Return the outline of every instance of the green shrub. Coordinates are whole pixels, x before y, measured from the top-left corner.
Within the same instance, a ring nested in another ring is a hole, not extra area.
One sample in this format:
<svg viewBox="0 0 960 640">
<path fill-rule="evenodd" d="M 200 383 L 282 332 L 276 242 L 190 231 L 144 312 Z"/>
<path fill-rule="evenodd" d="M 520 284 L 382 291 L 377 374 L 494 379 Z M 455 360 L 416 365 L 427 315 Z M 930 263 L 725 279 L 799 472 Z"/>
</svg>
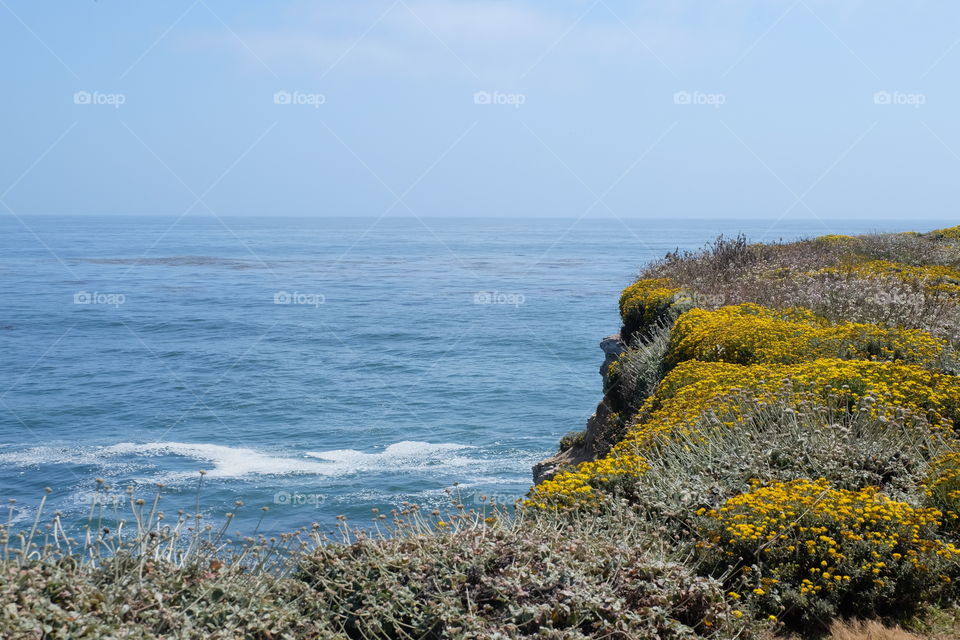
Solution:
<svg viewBox="0 0 960 640">
<path fill-rule="evenodd" d="M 562 452 L 570 449 L 576 446 L 581 446 L 586 437 L 585 431 L 570 431 L 561 438 L 559 446 L 559 451 Z"/>
<path fill-rule="evenodd" d="M 628 345 L 636 333 L 643 331 L 673 314 L 687 308 L 687 299 L 682 289 L 674 285 L 669 279 L 662 278 L 640 279 L 622 291 L 619 306 L 622 322 L 621 337 Z"/>
<path fill-rule="evenodd" d="M 615 376 L 611 376 L 611 385 L 615 394 L 623 407 L 634 413 L 642 406 L 644 401 L 650 396 L 665 374 L 666 370 L 665 358 L 669 345 L 672 321 L 662 319 L 650 325 L 645 331 L 637 333 L 626 350 L 621 354 L 616 363 Z"/>
</svg>

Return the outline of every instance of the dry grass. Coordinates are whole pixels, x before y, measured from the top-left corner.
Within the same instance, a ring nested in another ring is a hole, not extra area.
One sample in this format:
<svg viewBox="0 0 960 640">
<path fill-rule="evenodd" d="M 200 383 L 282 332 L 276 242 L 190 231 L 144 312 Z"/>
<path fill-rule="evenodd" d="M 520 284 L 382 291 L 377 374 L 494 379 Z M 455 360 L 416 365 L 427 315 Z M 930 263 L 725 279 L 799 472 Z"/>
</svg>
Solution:
<svg viewBox="0 0 960 640">
<path fill-rule="evenodd" d="M 955 296 L 933 295 L 924 281 L 911 282 L 885 274 L 866 274 L 849 267 L 878 260 L 913 266 L 940 265 L 960 269 L 960 243 L 940 241 L 931 236 L 912 234 L 873 234 L 838 240 L 807 240 L 791 243 L 751 244 L 743 237 L 717 239 L 702 251 L 670 254 L 641 271 L 640 277 L 668 279 L 694 292 L 694 305 L 710 309 L 722 306 L 751 302 L 772 308 L 803 307 L 832 320 L 866 322 L 926 330 L 960 347 L 960 303 Z"/>
<path fill-rule="evenodd" d="M 923 637 L 905 631 L 900 627 L 887 627 L 875 621 L 838 621 L 833 622 L 830 628 L 830 640 L 924 640 Z"/>
<path fill-rule="evenodd" d="M 888 626 L 876 620 L 838 620 L 833 621 L 824 640 L 954 640 L 960 636 L 960 629 L 952 619 L 944 624 L 939 624 L 936 629 L 931 629 L 924 631 L 908 631 L 898 625 Z M 776 636 L 778 640 L 798 640 L 803 636 L 791 635 Z M 941 616 L 947 612 L 940 611 Z"/>
</svg>

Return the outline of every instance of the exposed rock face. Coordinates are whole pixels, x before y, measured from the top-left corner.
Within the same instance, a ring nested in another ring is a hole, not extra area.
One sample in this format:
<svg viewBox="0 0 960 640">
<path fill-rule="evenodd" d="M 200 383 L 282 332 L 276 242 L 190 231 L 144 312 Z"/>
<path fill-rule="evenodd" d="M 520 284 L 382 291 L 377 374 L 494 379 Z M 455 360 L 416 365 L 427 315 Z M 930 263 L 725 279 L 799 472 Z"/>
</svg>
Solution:
<svg viewBox="0 0 960 640">
<path fill-rule="evenodd" d="M 615 411 L 609 397 L 605 394 L 593 415 L 589 418 L 582 438 L 573 446 L 539 462 L 533 468 L 533 481 L 537 483 L 550 479 L 564 468 L 573 466 L 597 458 L 597 437 L 607 423 L 610 415 Z M 623 352 L 626 348 L 619 334 L 604 337 L 600 344 L 605 356 L 599 372 L 603 379 L 603 388 L 607 390 L 607 374 L 609 367 Z"/>
<path fill-rule="evenodd" d="M 604 388 L 606 388 L 607 374 L 610 365 L 626 350 L 626 345 L 622 342 L 620 333 L 605 337 L 600 343 L 600 347 L 605 354 L 605 358 L 600 368 L 599 372 L 604 381 Z"/>
</svg>

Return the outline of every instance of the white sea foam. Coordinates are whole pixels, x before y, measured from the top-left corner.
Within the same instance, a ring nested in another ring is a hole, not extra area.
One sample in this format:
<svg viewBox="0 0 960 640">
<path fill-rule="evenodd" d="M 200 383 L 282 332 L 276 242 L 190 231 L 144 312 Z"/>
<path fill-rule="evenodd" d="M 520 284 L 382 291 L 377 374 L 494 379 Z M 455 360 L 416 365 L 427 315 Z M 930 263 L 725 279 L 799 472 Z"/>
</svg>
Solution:
<svg viewBox="0 0 960 640">
<path fill-rule="evenodd" d="M 419 468 L 433 465 L 458 466 L 467 466 L 477 461 L 472 458 L 456 455 L 452 452 L 462 451 L 473 447 L 450 443 L 431 443 L 416 441 L 404 441 L 388 446 L 383 452 L 367 453 L 352 449 L 345 449 L 316 452 L 308 451 L 305 455 L 359 470 L 368 470 L 380 468 L 392 469 L 409 468 Z"/>
<path fill-rule="evenodd" d="M 403 441 L 389 446 L 381 452 L 364 452 L 352 449 L 306 452 L 302 455 L 283 455 L 247 448 L 204 443 L 159 442 L 151 443 L 125 442 L 103 447 L 43 446 L 0 453 L 0 464 L 23 467 L 39 466 L 48 464 L 95 465 L 107 471 L 130 471 L 169 466 L 156 458 L 170 456 L 196 462 L 195 467 L 207 471 L 208 478 L 238 478 L 257 475 L 302 475 L 337 476 L 367 471 L 401 472 L 436 466 L 460 468 L 479 463 L 481 460 L 455 454 L 473 448 L 462 444 Z M 196 473 L 183 471 L 167 475 L 167 479 L 187 477 Z"/>
<path fill-rule="evenodd" d="M 271 455 L 253 449 L 201 443 L 158 442 L 142 444 L 128 443 L 121 443 L 100 449 L 100 454 L 110 456 L 143 456 L 147 457 L 166 456 L 175 456 L 185 458 L 199 462 L 198 468 L 204 468 L 209 478 L 235 478 L 253 475 L 329 474 L 329 466 L 302 458 Z M 191 473 L 181 473 L 176 476 L 194 475 Z"/>
<path fill-rule="evenodd" d="M 45 446 L 0 450 L 0 464 L 12 467 L 39 467 L 52 464 L 96 466 L 104 477 L 128 476 L 148 481 L 176 482 L 195 477 L 198 470 L 204 469 L 210 479 L 247 479 L 259 476 L 292 476 L 301 475 L 331 477 L 348 476 L 359 473 L 428 473 L 451 477 L 466 486 L 475 482 L 489 482 L 488 474 L 512 476 L 529 465 L 524 456 L 511 455 L 490 457 L 474 446 L 452 443 L 433 443 L 418 441 L 400 441 L 379 451 L 367 452 L 354 449 L 296 452 L 280 452 L 207 443 L 162 442 L 146 443 L 123 442 L 107 446 Z"/>
<path fill-rule="evenodd" d="M 11 445 L 9 449 L 0 454 L 0 464 L 12 467 L 38 467 L 44 465 L 58 464 L 75 466 L 92 465 L 103 467 L 108 466 L 119 473 L 134 468 L 128 461 L 118 460 L 107 460 L 102 454 L 102 448 L 96 447 L 44 445 L 22 448 Z"/>
</svg>

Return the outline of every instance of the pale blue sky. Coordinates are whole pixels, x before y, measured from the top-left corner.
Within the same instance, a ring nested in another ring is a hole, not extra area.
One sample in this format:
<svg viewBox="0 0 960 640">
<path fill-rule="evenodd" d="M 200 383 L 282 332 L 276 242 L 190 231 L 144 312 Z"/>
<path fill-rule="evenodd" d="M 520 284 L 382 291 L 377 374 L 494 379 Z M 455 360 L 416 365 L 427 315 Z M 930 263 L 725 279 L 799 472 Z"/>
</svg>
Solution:
<svg viewBox="0 0 960 640">
<path fill-rule="evenodd" d="M 0 84 L 0 214 L 195 214 L 492 216 L 753 217 L 776 219 L 955 219 L 960 183 L 960 3 L 946 1 L 738 0 L 639 2 L 601 0 L 504 2 L 435 0 L 276 2 L 225 0 L 72 0 L 68 1 L 0 0 Z"/>
</svg>

